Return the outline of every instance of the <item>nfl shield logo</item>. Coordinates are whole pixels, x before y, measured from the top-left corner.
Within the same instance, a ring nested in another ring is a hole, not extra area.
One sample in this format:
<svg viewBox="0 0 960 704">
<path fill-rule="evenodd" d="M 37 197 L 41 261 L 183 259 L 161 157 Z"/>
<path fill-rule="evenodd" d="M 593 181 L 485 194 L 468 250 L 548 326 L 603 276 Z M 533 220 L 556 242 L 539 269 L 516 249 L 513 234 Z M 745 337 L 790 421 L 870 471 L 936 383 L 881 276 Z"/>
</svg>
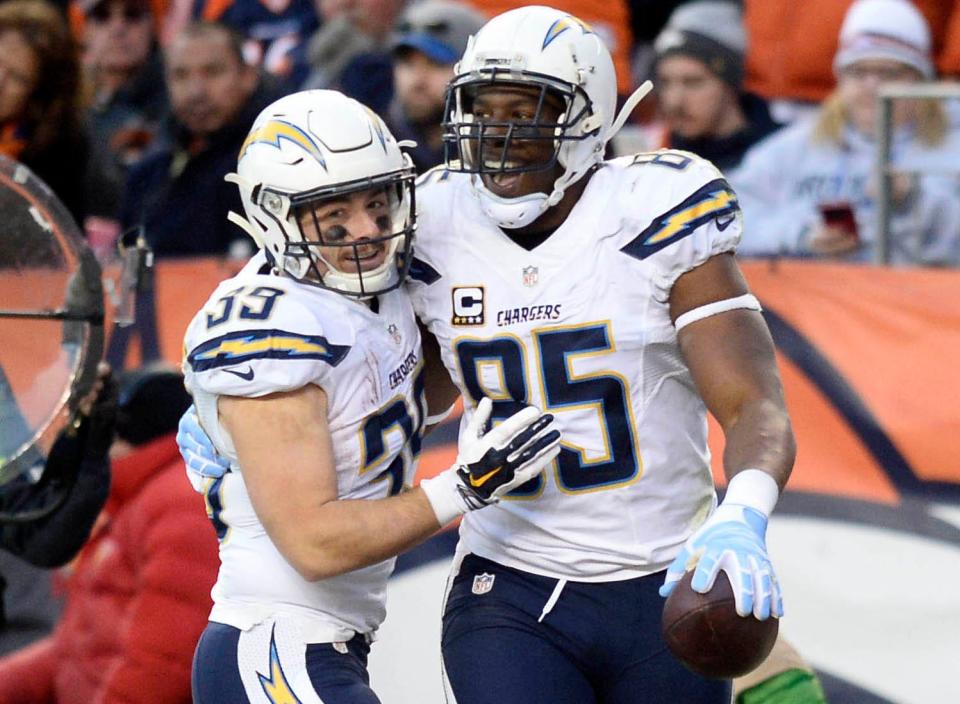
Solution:
<svg viewBox="0 0 960 704">
<path fill-rule="evenodd" d="M 474 577 L 472 588 L 472 592 L 477 595 L 482 595 L 490 592 L 493 586 L 495 578 L 494 574 L 483 573 Z"/>
<path fill-rule="evenodd" d="M 538 268 L 534 266 L 527 266 L 522 269 L 522 281 L 524 286 L 531 287 L 538 283 Z"/>
<path fill-rule="evenodd" d="M 399 345 L 402 341 L 402 337 L 398 328 L 395 324 L 391 323 L 387 329 L 388 334 L 390 334 L 395 344 Z"/>
</svg>

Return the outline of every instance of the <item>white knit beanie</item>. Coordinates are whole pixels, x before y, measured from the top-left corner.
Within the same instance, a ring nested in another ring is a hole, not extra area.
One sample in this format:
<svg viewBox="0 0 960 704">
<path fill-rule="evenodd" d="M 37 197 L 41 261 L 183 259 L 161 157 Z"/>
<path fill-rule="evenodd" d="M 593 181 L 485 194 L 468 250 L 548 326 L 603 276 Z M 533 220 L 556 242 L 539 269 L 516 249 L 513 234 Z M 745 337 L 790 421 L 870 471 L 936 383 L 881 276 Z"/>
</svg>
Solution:
<svg viewBox="0 0 960 704">
<path fill-rule="evenodd" d="M 928 24 L 918 9 L 909 0 L 856 0 L 847 12 L 840 32 L 839 49 L 834 60 L 834 70 L 838 73 L 856 62 L 866 59 L 889 59 L 912 67 L 928 79 L 934 77 L 934 68 L 931 53 L 931 39 Z"/>
</svg>

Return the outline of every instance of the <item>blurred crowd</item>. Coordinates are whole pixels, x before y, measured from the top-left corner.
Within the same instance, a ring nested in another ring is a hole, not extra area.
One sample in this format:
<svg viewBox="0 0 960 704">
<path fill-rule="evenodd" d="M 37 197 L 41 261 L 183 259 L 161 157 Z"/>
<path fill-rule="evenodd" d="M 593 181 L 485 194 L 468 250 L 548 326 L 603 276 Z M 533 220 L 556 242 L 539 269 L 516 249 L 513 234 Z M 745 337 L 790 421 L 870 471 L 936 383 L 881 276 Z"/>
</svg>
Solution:
<svg viewBox="0 0 960 704">
<path fill-rule="evenodd" d="M 338 88 L 387 118 L 394 135 L 417 143 L 412 156 L 421 172 L 443 162 L 442 125 L 445 87 L 470 36 L 489 16 L 524 3 L 514 0 L 69 0 L 8 0 L 0 4 L 0 153 L 26 163 L 61 197 L 101 257 L 108 257 L 119 234 L 140 224 L 158 257 L 213 255 L 248 256 L 252 244 L 224 216 L 240 207 L 235 189 L 224 181 L 254 115 L 275 97 L 303 88 Z M 877 90 L 886 83 L 923 83 L 960 77 L 960 0 L 608 0 L 555 0 L 554 5 L 583 19 L 612 48 L 622 97 L 649 77 L 656 87 L 613 146 L 618 155 L 669 147 L 696 152 L 720 166 L 739 194 L 747 225 L 741 255 L 823 256 L 874 262 L 881 226 L 888 234 L 887 257 L 896 264 L 960 264 L 960 207 L 957 202 L 960 111 L 955 100 L 900 99 L 892 112 L 890 175 L 883 185 L 877 175 Z M 886 194 L 883 223 L 877 218 L 880 194 Z"/>
</svg>

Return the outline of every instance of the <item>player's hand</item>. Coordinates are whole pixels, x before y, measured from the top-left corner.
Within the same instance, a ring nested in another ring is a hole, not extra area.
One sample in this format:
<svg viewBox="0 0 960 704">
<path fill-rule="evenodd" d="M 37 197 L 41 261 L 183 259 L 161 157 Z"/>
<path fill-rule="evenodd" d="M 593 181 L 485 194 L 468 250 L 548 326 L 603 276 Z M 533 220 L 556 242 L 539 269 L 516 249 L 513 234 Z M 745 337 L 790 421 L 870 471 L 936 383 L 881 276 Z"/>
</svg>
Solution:
<svg viewBox="0 0 960 704">
<path fill-rule="evenodd" d="M 560 433 L 553 425 L 554 415 L 543 413 L 533 406 L 528 406 L 485 433 L 484 429 L 492 411 L 492 401 L 485 397 L 481 401 L 464 434 L 454 466 L 434 478 L 421 482 L 441 525 L 461 514 L 484 507 L 499 500 L 502 496 L 537 476 L 560 452 Z"/>
<path fill-rule="evenodd" d="M 555 417 L 551 414 L 543 414 L 534 406 L 527 406 L 486 433 L 484 431 L 492 409 L 492 401 L 484 396 L 469 424 L 461 442 L 456 463 L 456 472 L 467 492 L 484 504 L 491 503 L 510 491 L 535 477 L 559 452 L 560 432 L 551 426 Z"/>
<path fill-rule="evenodd" d="M 220 478 L 229 470 L 229 461 L 217 453 L 212 443 L 200 425 L 195 406 L 191 404 L 180 420 L 176 440 L 181 454 L 189 471 L 206 478 Z"/>
<path fill-rule="evenodd" d="M 708 520 L 688 539 L 680 553 L 667 570 L 665 581 L 659 592 L 661 596 L 667 597 L 688 569 L 696 568 L 690 587 L 701 594 L 710 591 L 720 570 L 726 571 L 734 593 L 737 613 L 744 617 L 752 613 L 757 619 L 763 620 L 771 616 L 778 618 L 783 615 L 782 599 L 779 586 L 765 544 L 767 519 L 760 511 L 743 505 L 722 503 Z"/>
</svg>

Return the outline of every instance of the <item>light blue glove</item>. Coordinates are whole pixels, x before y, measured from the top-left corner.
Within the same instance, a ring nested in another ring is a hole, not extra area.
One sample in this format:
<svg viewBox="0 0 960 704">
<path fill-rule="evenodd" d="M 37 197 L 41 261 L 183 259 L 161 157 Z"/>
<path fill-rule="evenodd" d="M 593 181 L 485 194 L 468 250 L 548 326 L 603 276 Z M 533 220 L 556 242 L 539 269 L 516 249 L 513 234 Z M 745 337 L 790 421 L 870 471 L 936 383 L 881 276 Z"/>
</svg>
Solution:
<svg viewBox="0 0 960 704">
<path fill-rule="evenodd" d="M 757 619 L 763 620 L 771 616 L 778 618 L 783 615 L 782 596 L 765 544 L 767 519 L 761 511 L 748 506 L 724 502 L 702 526 L 686 541 L 680 553 L 668 568 L 664 583 L 658 592 L 665 598 L 690 568 L 696 567 L 691 586 L 696 592 L 705 593 L 711 589 L 720 570 L 726 572 L 734 593 L 736 610 L 739 615 L 746 616 L 752 612 Z"/>
<path fill-rule="evenodd" d="M 218 454 L 212 443 L 200 424 L 195 406 L 191 405 L 180 419 L 176 440 L 181 454 L 189 471 L 207 478 L 220 478 L 229 470 L 230 465 L 227 459 Z"/>
</svg>

